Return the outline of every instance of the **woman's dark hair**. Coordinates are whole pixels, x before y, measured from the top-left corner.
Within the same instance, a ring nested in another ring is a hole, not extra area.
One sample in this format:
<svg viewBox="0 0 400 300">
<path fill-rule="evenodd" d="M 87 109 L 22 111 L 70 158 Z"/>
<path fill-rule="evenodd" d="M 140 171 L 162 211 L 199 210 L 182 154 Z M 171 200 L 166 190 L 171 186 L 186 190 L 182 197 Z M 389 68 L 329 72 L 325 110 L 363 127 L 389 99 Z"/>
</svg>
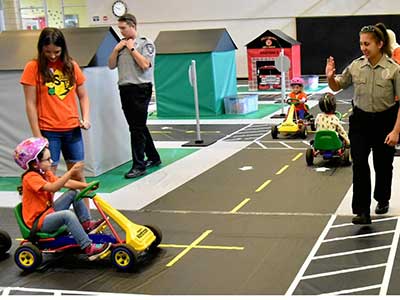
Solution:
<svg viewBox="0 0 400 300">
<path fill-rule="evenodd" d="M 63 65 L 62 70 L 64 74 L 67 78 L 70 86 L 75 85 L 75 79 L 74 66 L 72 62 L 72 59 L 69 55 L 67 47 L 65 38 L 63 34 L 59 29 L 55 28 L 48 27 L 43 29 L 39 37 L 37 46 L 38 54 L 37 60 L 38 62 L 38 68 L 40 75 L 42 75 L 44 82 L 51 82 L 54 78 L 53 74 L 49 68 L 47 59 L 44 54 L 43 50 L 43 46 L 54 45 L 61 48 L 61 52 L 60 59 Z"/>
<path fill-rule="evenodd" d="M 322 112 L 327 113 L 335 113 L 336 109 L 336 100 L 335 96 L 331 93 L 324 93 L 319 100 L 319 107 Z"/>
<path fill-rule="evenodd" d="M 382 50 L 383 52 L 384 53 L 390 57 L 392 56 L 392 53 L 391 48 L 389 42 L 389 37 L 388 35 L 386 26 L 382 23 L 378 23 L 374 25 L 368 25 L 361 28 L 360 33 L 360 34 L 365 33 L 370 33 L 377 42 L 383 42 Z"/>
</svg>

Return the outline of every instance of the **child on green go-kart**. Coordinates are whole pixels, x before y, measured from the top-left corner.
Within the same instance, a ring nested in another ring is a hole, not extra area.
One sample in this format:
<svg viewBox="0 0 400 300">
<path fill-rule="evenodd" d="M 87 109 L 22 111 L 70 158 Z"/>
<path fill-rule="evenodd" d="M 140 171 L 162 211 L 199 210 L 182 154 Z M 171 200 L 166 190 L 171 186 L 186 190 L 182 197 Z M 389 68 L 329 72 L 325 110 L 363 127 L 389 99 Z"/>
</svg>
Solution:
<svg viewBox="0 0 400 300">
<path fill-rule="evenodd" d="M 350 145 L 350 141 L 347 134 L 342 125 L 336 113 L 336 99 L 333 94 L 328 92 L 328 93 L 323 94 L 319 100 L 319 107 L 322 112 L 318 114 L 315 120 L 316 129 L 317 131 L 324 130 L 329 130 L 334 131 L 337 133 L 344 144 L 344 146 L 349 147 Z"/>
<path fill-rule="evenodd" d="M 57 231 L 62 225 L 66 225 L 67 228 L 88 258 L 90 260 L 95 260 L 107 251 L 110 247 L 110 243 L 102 244 L 94 244 L 88 235 L 94 232 L 105 223 L 104 219 L 96 221 L 91 220 L 90 213 L 83 201 L 74 201 L 78 189 L 86 188 L 88 184 L 70 179 L 72 176 L 81 171 L 84 163 L 77 163 L 69 170 L 65 174 L 58 178 L 51 171 L 51 158 L 47 140 L 43 138 L 32 137 L 21 142 L 16 148 L 14 152 L 14 158 L 17 164 L 25 171 L 22 176 L 22 214 L 24 222 L 31 230 L 32 237 L 40 228 L 41 232 L 51 233 Z M 69 189 L 58 198 L 53 200 L 54 193 L 64 187 Z M 68 209 L 72 203 L 75 213 Z"/>
</svg>

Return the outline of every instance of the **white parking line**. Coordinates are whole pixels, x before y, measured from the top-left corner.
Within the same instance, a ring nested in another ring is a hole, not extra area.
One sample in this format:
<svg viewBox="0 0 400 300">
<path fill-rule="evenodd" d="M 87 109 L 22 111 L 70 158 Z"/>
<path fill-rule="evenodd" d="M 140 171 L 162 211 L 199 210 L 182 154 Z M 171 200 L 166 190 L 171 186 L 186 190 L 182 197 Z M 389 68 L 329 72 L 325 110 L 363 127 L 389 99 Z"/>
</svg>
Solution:
<svg viewBox="0 0 400 300">
<path fill-rule="evenodd" d="M 384 267 L 386 266 L 386 263 L 382 263 L 382 264 L 371 265 L 360 267 L 345 269 L 340 270 L 336 271 L 327 272 L 309 275 L 304 276 L 300 279 L 305 280 L 315 278 L 331 276 L 341 274 L 354 272 L 372 269 Z"/>
</svg>

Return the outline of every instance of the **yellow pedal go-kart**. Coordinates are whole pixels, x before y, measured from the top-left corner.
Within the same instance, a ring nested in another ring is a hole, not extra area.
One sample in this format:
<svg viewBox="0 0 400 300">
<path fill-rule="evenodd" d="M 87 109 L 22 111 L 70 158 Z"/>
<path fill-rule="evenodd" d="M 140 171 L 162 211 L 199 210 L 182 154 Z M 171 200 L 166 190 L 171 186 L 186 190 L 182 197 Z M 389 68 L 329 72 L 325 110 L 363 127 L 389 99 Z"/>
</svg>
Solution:
<svg viewBox="0 0 400 300">
<path fill-rule="evenodd" d="M 75 201 L 79 201 L 83 198 L 91 198 L 98 211 L 107 223 L 98 232 L 89 236 L 94 243 L 111 243 L 110 250 L 99 258 L 104 259 L 110 257 L 112 263 L 118 270 L 128 271 L 134 269 L 140 260 L 148 253 L 156 248 L 160 243 L 162 239 L 162 234 L 160 229 L 154 225 L 140 225 L 131 221 L 93 191 L 99 186 L 99 181 L 93 181 L 83 190 L 76 196 Z M 66 229 L 65 224 L 54 233 L 49 233 L 37 232 L 34 239 L 30 238 L 30 230 L 25 224 L 22 217 L 22 209 L 21 202 L 13 209 L 21 232 L 24 239 L 16 250 L 14 255 L 14 259 L 16 263 L 22 270 L 33 271 L 41 265 L 42 261 L 42 255 L 47 254 L 65 252 L 78 254 L 82 254 L 80 247 Z M 119 235 L 110 220 L 111 218 L 125 233 L 124 239 Z M 111 233 L 105 233 L 107 226 Z"/>
<path fill-rule="evenodd" d="M 312 131 L 315 131 L 314 119 L 313 119 L 312 115 L 308 115 L 305 119 L 300 119 L 296 111 L 296 105 L 300 104 L 297 99 L 288 98 L 287 102 L 290 106 L 287 114 L 283 123 L 279 125 L 273 125 L 271 129 L 271 135 L 273 139 L 278 139 L 278 134 L 289 135 L 298 135 L 304 139 L 307 137 L 308 133 L 307 127 L 309 126 Z"/>
</svg>

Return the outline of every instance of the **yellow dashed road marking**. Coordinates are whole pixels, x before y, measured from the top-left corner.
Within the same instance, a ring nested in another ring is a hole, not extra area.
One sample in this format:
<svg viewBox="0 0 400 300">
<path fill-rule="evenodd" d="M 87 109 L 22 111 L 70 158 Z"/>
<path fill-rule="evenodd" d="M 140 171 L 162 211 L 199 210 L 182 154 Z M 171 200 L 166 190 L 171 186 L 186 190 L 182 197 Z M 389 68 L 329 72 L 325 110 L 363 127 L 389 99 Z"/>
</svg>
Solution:
<svg viewBox="0 0 400 300">
<path fill-rule="evenodd" d="M 260 186 L 255 190 L 255 192 L 259 192 L 265 188 L 272 180 L 268 180 L 266 181 Z"/>
<path fill-rule="evenodd" d="M 279 175 L 283 173 L 289 166 L 290 165 L 286 165 L 280 169 L 276 174 L 277 175 Z"/>
<path fill-rule="evenodd" d="M 304 153 L 299 153 L 291 160 L 294 161 L 295 161 L 300 158 L 303 154 Z"/>
<path fill-rule="evenodd" d="M 235 213 L 248 202 L 252 199 L 249 198 L 245 198 L 242 202 L 229 212 L 231 213 Z"/>
</svg>

